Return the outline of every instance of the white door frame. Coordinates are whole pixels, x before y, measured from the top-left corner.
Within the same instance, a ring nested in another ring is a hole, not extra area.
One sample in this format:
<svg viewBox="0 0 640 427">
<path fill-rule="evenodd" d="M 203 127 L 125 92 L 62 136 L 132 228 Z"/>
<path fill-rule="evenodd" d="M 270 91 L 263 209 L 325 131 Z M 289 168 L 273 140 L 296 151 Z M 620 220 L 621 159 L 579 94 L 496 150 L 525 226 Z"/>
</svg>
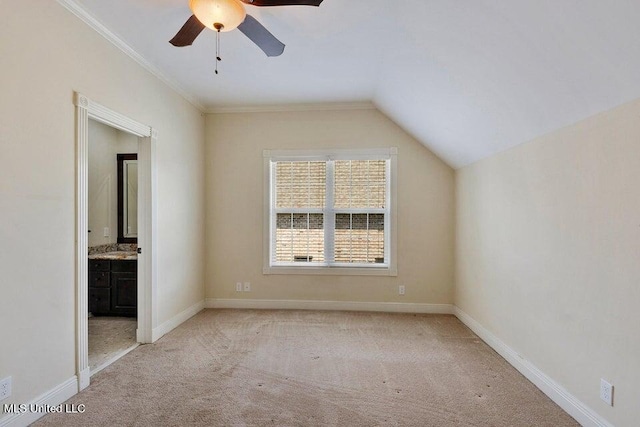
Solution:
<svg viewBox="0 0 640 427">
<path fill-rule="evenodd" d="M 76 360 L 79 391 L 85 388 L 90 384 L 90 371 L 88 361 L 88 151 L 89 147 L 88 134 L 89 118 L 139 137 L 138 162 L 139 183 L 138 234 L 138 247 L 142 249 L 138 257 L 138 318 L 137 341 L 143 343 L 153 343 L 152 330 L 157 321 L 156 275 L 157 197 L 156 156 L 158 134 L 156 130 L 109 109 L 76 92 L 74 98 L 76 109 L 76 143 L 77 157 L 76 208 L 76 289 L 77 300 L 76 309 L 77 328 L 76 351 Z"/>
</svg>

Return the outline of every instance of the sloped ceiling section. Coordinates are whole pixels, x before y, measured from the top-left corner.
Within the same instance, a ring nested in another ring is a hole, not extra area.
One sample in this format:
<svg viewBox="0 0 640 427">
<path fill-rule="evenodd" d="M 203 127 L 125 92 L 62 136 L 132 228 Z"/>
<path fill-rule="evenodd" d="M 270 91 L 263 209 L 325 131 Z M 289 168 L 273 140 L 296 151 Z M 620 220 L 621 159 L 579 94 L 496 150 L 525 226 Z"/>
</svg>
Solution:
<svg viewBox="0 0 640 427">
<path fill-rule="evenodd" d="M 457 0 L 325 0 L 320 8 L 306 7 L 246 8 L 288 47 L 280 58 L 268 58 L 238 31 L 223 33 L 220 75 L 213 74 L 215 38 L 212 32 L 204 32 L 190 48 L 173 48 L 168 42 L 190 15 L 187 0 L 58 0 L 64 4 L 74 3 L 92 16 L 207 109 L 290 104 L 334 103 L 370 101 L 456 169 L 613 107 L 640 97 L 640 2 L 633 0 L 606 2 L 599 0 L 517 0 L 513 1 Z"/>
</svg>

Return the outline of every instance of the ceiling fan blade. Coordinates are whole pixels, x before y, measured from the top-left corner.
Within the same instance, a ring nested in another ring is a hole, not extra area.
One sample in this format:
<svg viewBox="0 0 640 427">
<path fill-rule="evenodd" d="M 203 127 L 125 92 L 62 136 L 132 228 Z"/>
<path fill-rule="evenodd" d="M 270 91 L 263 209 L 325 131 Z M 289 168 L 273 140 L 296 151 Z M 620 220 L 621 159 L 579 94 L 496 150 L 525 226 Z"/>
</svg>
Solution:
<svg viewBox="0 0 640 427">
<path fill-rule="evenodd" d="M 179 47 L 190 46 L 193 42 L 203 30 L 205 27 L 196 17 L 195 15 L 192 15 L 186 22 L 183 26 L 170 42 L 174 46 Z"/>
<path fill-rule="evenodd" d="M 254 18 L 247 14 L 247 15 L 243 23 L 238 26 L 239 30 L 265 52 L 268 57 L 280 56 L 284 51 L 285 45 L 276 38 L 261 24 Z"/>
<path fill-rule="evenodd" d="M 247 4 L 261 7 L 278 6 L 288 6 L 292 5 L 309 6 L 320 6 L 323 0 L 240 0 Z"/>
</svg>

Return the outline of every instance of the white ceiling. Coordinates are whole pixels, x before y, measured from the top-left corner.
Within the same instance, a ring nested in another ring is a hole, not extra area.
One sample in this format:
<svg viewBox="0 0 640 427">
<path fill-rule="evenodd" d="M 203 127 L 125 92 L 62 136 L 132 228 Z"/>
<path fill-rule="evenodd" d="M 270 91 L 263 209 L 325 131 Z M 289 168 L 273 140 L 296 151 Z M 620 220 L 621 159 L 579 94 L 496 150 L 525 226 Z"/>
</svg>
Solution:
<svg viewBox="0 0 640 427">
<path fill-rule="evenodd" d="M 206 29 L 191 47 L 176 48 L 167 43 L 191 15 L 187 0 L 58 0 L 64 4 L 76 4 L 121 39 L 206 110 L 291 104 L 371 102 L 452 166 L 460 167 L 620 104 L 640 97 L 640 0 L 325 0 L 320 7 L 288 7 L 260 8 L 247 5 L 247 10 L 287 46 L 282 57 L 268 58 L 238 30 L 222 34 L 222 61 L 219 75 L 214 75 L 215 34 Z"/>
</svg>

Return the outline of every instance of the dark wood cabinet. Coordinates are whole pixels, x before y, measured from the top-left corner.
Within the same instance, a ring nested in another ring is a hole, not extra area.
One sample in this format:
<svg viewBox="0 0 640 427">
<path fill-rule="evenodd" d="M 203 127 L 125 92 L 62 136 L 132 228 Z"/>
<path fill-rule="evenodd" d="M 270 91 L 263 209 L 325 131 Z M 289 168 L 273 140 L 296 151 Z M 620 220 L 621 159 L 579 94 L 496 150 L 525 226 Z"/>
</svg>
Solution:
<svg viewBox="0 0 640 427">
<path fill-rule="evenodd" d="M 89 311 L 94 315 L 102 315 L 110 313 L 110 288 L 89 288 Z"/>
<path fill-rule="evenodd" d="M 137 317 L 137 260 L 89 260 L 89 311 L 94 315 L 133 317 Z"/>
</svg>

